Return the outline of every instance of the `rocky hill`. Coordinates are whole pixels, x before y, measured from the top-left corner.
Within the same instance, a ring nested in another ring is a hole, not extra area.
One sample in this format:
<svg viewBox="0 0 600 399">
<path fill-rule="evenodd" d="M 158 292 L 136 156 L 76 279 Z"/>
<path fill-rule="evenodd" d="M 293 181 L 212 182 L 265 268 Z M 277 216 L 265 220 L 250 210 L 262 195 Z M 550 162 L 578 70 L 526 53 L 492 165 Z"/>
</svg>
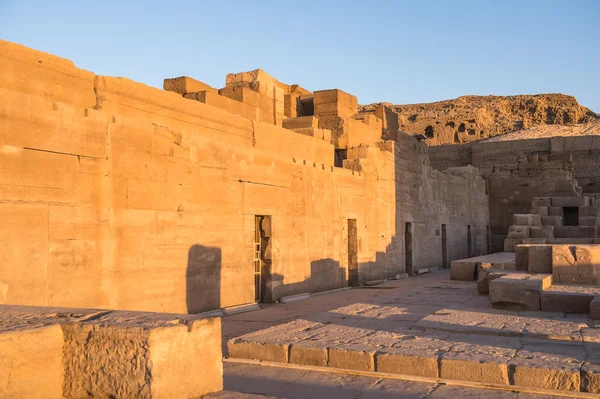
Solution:
<svg viewBox="0 0 600 399">
<path fill-rule="evenodd" d="M 539 95 L 492 96 L 464 96 L 456 99 L 430 103 L 403 105 L 395 105 L 383 103 L 360 106 L 360 113 L 373 113 L 378 105 L 386 105 L 398 113 L 398 128 L 408 134 L 420 137 L 430 145 L 457 144 L 486 139 L 542 125 L 563 125 L 586 124 L 599 120 L 600 116 L 578 103 L 575 97 L 561 94 L 541 94 Z"/>
</svg>

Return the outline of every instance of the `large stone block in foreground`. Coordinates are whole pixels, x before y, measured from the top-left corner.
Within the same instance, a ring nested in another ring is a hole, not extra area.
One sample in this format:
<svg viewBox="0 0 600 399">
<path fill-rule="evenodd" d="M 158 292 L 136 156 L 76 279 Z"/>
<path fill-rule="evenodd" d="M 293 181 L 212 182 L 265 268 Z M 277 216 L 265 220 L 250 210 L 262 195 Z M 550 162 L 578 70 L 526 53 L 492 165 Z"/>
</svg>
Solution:
<svg viewBox="0 0 600 399">
<path fill-rule="evenodd" d="M 69 323 L 63 325 L 65 341 L 64 358 L 65 377 L 64 390 L 66 396 L 74 398 L 103 397 L 126 398 L 195 398 L 207 393 L 222 390 L 222 364 L 220 318 L 196 320 L 186 325 L 177 320 L 158 320 L 124 312 L 118 312 L 108 318 L 101 318 L 96 321 L 83 323 Z"/>
<path fill-rule="evenodd" d="M 540 310 L 540 293 L 552 284 L 552 276 L 548 274 L 539 274 L 533 275 L 529 274 L 513 273 L 495 279 L 489 283 L 489 299 L 492 304 L 497 307 L 502 307 L 515 308 L 529 310 Z"/>
<path fill-rule="evenodd" d="M 0 305 L 0 398 L 63 398 L 84 399 L 88 398 L 139 399 L 173 398 L 190 399 L 223 389 L 222 364 L 221 326 L 219 318 L 198 319 L 193 316 L 157 313 Z"/>
</svg>

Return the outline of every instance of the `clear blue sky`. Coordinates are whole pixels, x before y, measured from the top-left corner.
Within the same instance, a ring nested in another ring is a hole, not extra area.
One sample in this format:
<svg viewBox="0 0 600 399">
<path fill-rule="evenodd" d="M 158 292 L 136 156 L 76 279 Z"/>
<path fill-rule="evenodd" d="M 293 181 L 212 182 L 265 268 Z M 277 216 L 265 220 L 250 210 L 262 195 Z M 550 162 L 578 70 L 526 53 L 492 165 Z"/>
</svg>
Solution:
<svg viewBox="0 0 600 399">
<path fill-rule="evenodd" d="M 361 103 L 386 101 L 399 104 L 436 101 L 468 94 L 495 95 L 559 92 L 576 96 L 582 104 L 600 113 L 600 0 L 560 1 L 556 0 L 398 1 L 261 1 L 209 0 L 187 1 L 88 1 L 0 0 L 0 37 L 73 60 L 77 66 L 105 75 L 123 76 L 161 88 L 163 78 L 187 75 L 222 88 L 227 73 L 262 68 L 278 79 L 289 84 L 297 83 L 310 90 L 338 88 L 356 95 Z"/>
</svg>

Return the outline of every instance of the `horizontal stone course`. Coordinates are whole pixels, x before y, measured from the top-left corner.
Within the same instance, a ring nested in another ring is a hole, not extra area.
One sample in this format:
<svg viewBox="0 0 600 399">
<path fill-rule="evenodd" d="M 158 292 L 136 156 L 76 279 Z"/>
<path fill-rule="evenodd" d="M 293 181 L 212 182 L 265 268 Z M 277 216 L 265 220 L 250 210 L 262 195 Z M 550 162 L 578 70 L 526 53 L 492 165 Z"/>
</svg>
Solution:
<svg viewBox="0 0 600 399">
<path fill-rule="evenodd" d="M 305 320 L 298 320 L 234 339 L 229 341 L 230 356 L 237 357 L 234 348 L 242 342 L 253 342 L 263 344 L 279 335 L 291 341 L 291 352 L 294 347 L 305 349 L 303 356 L 291 357 L 286 362 L 354 370 L 369 371 L 430 378 L 437 378 L 565 391 L 600 393 L 600 385 L 598 385 L 600 358 L 589 355 L 595 353 L 595 347 L 584 348 L 581 343 L 572 340 L 572 334 L 577 333 L 581 341 L 581 331 L 596 330 L 581 322 L 565 320 L 539 320 L 535 316 L 523 317 L 508 315 L 444 309 L 426 317 L 416 324 L 417 329 L 408 329 L 401 332 L 385 331 L 385 324 L 369 329 L 343 325 L 332 320 L 333 324 L 318 324 Z M 361 315 L 370 313 L 381 314 L 377 306 L 357 307 L 351 313 Z M 506 336 L 496 336 L 506 327 L 514 332 Z M 454 327 L 456 332 L 449 334 L 442 329 Z M 591 336 L 600 341 L 600 332 Z M 261 355 L 257 353 L 249 358 L 260 359 Z M 286 348 L 286 343 L 282 341 L 276 345 Z M 593 340 L 588 345 L 597 345 Z"/>
</svg>

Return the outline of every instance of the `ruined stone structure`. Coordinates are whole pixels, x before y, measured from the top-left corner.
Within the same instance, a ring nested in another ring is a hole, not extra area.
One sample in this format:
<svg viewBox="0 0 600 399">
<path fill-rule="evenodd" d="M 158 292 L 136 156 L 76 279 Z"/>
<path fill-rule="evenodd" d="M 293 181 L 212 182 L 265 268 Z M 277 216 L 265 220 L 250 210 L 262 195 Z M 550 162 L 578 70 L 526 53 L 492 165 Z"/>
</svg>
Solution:
<svg viewBox="0 0 600 399">
<path fill-rule="evenodd" d="M 419 137 L 431 146 L 468 143 L 517 131 L 538 125 L 555 124 L 559 125 L 585 123 L 599 119 L 598 115 L 587 108 L 580 105 L 574 97 L 561 94 L 539 94 L 541 95 L 493 96 L 464 96 L 456 99 L 424 104 L 395 105 L 384 103 L 361 106 L 361 113 L 367 114 L 371 113 L 378 114 L 380 107 L 385 107 L 389 116 L 402 132 Z"/>
<path fill-rule="evenodd" d="M 491 250 L 495 252 L 502 251 L 504 242 L 514 214 L 529 213 L 533 197 L 568 196 L 586 195 L 593 202 L 600 192 L 600 171 L 598 160 L 600 156 L 600 142 L 597 136 L 591 135 L 580 137 L 556 137 L 514 141 L 484 142 L 455 146 L 444 146 L 430 147 L 429 152 L 434 168 L 441 170 L 468 165 L 473 165 L 479 169 L 487 180 L 490 200 L 490 232 Z"/>
<path fill-rule="evenodd" d="M 425 145 L 408 136 L 396 141 L 381 141 L 382 126 L 374 117 L 362 121 L 351 118 L 357 107 L 356 98 L 337 89 L 312 93 L 280 83 L 261 71 L 228 75 L 226 86 L 218 92 L 188 77 L 165 81 L 165 87 L 176 92 L 158 90 L 123 78 L 104 77 L 76 68 L 71 62 L 3 41 L 0 46 L 2 105 L 2 178 L 0 185 L 3 255 L 0 270 L 0 303 L 88 307 L 166 312 L 193 313 L 258 301 L 272 301 L 287 295 L 332 289 L 440 265 L 451 260 L 487 252 L 488 207 L 483 182 L 475 169 L 456 169 L 445 175 L 430 168 Z M 268 218 L 263 225 L 257 227 L 256 218 Z M 255 243 L 265 245 L 255 255 Z M 302 116 L 284 120 L 286 114 Z"/>
<path fill-rule="evenodd" d="M 600 362 L 594 356 L 595 346 L 561 345 L 561 340 L 597 343 L 598 331 L 590 319 L 569 320 L 557 324 L 514 313 L 486 313 L 477 293 L 489 294 L 488 306 L 599 315 L 600 251 L 595 245 L 600 236 L 594 160 L 578 163 L 586 151 L 566 138 L 548 140 L 549 150 L 498 147 L 508 155 L 490 167 L 469 147 L 453 146 L 452 153 L 434 149 L 433 168 L 426 143 L 402 131 L 426 120 L 404 116 L 417 111 L 381 105 L 360 108 L 356 97 L 339 89 L 309 91 L 296 84 L 284 84 L 261 70 L 229 74 L 220 89 L 189 77 L 166 78 L 162 90 L 121 78 L 101 76 L 75 67 L 73 62 L 0 40 L 0 230 L 0 397 L 55 398 L 194 398 L 223 389 L 221 314 L 230 316 L 258 303 L 289 302 L 342 288 L 382 284 L 402 289 L 370 296 L 367 290 L 353 290 L 353 303 L 300 319 L 245 334 L 236 329 L 225 349 L 229 361 L 253 360 L 414 376 L 432 381 L 457 380 L 506 387 L 600 393 Z M 540 103 L 550 103 L 554 123 L 586 119 L 587 110 L 555 107 L 555 96 L 516 99 L 529 107 L 522 114 L 546 122 Z M 467 115 L 455 110 L 445 116 L 461 122 Z M 447 137 L 423 127 L 425 138 Z M 426 276 L 445 275 L 451 264 L 450 277 L 441 282 Z M 480 113 L 472 124 L 485 130 Z M 582 188 L 578 173 L 590 175 Z M 488 255 L 491 246 L 505 252 Z M 540 348 L 527 340 L 542 339 Z"/>
</svg>

